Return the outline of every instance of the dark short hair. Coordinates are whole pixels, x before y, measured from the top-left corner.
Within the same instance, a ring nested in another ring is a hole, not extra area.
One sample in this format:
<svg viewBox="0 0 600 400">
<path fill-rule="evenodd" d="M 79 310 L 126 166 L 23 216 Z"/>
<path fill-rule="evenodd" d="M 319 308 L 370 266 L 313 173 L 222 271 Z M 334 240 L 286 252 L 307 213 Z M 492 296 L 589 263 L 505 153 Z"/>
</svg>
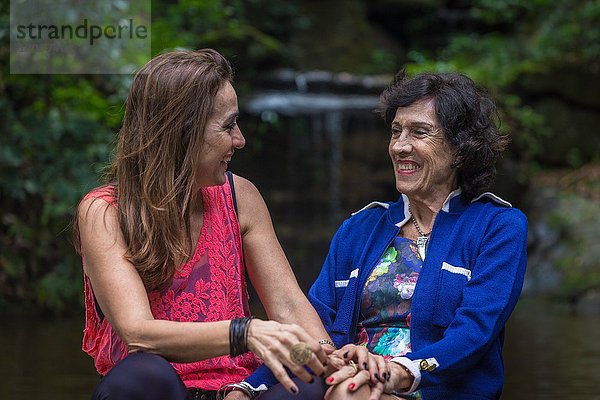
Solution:
<svg viewBox="0 0 600 400">
<path fill-rule="evenodd" d="M 457 169 L 458 182 L 465 200 L 470 200 L 493 184 L 496 173 L 495 164 L 509 143 L 508 136 L 500 134 L 498 127 L 499 120 L 495 104 L 486 91 L 477 85 L 465 75 L 456 73 L 423 73 L 409 78 L 401 71 L 392 83 L 381 95 L 379 112 L 389 126 L 392 122 L 399 107 L 406 107 L 418 101 L 433 99 L 435 112 L 439 124 L 452 149 L 456 151 L 456 158 L 452 166 Z"/>
</svg>

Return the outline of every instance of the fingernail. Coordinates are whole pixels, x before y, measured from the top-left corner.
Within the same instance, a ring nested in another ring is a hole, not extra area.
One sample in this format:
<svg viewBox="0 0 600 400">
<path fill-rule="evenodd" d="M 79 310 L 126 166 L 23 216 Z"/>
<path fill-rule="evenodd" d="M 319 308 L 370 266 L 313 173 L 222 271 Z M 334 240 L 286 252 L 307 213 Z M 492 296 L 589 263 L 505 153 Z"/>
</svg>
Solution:
<svg viewBox="0 0 600 400">
<path fill-rule="evenodd" d="M 345 358 L 347 358 L 349 353 L 349 351 L 348 351 L 344 353 L 343 356 Z"/>
<path fill-rule="evenodd" d="M 295 394 L 297 394 L 298 391 L 299 390 L 294 387 L 291 387 L 291 391 Z"/>
<path fill-rule="evenodd" d="M 348 387 L 348 388 L 350 391 L 354 390 L 355 386 L 356 386 L 355 383 L 351 383 Z"/>
<path fill-rule="evenodd" d="M 334 379 L 333 377 L 328 377 L 326 380 L 327 383 L 329 384 L 333 383 Z"/>
<path fill-rule="evenodd" d="M 366 370 L 368 370 L 368 366 L 366 362 L 363 363 L 363 368 Z"/>
</svg>

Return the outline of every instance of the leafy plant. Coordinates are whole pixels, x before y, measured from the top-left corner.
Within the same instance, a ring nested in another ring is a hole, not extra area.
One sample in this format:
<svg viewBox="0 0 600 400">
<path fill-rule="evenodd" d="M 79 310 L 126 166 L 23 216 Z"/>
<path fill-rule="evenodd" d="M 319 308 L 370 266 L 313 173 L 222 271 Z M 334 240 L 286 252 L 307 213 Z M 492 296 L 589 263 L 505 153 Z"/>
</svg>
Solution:
<svg viewBox="0 0 600 400">
<path fill-rule="evenodd" d="M 459 31 L 451 35 L 446 46 L 437 51 L 413 49 L 408 54 L 410 61 L 406 69 L 411 73 L 426 71 L 458 71 L 466 74 L 491 91 L 499 103 L 502 119 L 507 125 L 503 128 L 511 132 L 515 142 L 514 150 L 516 158 L 522 161 L 525 176 L 539 168 L 540 158 L 553 135 L 558 135 L 547 122 L 546 116 L 534 108 L 523 87 L 525 81 L 531 77 L 550 76 L 564 70 L 587 71 L 591 74 L 600 69 L 600 3 L 592 0 L 577 1 L 567 0 L 550 1 L 546 0 L 529 1 L 525 0 L 476 0 L 470 9 L 470 25 L 478 28 L 469 32 Z M 589 160 L 582 159 L 581 152 L 575 152 L 565 162 L 581 164 Z M 558 94 L 562 90 L 556 87 Z"/>
</svg>

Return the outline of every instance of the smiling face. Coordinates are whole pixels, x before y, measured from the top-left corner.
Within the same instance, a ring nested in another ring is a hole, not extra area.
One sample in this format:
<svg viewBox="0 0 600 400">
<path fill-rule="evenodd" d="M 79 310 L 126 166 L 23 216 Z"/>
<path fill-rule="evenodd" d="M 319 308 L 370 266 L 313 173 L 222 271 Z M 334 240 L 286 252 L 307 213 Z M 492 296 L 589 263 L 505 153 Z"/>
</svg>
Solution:
<svg viewBox="0 0 600 400">
<path fill-rule="evenodd" d="M 215 100 L 214 110 L 206 125 L 200 159 L 199 174 L 199 186 L 201 187 L 221 185 L 225 183 L 226 178 L 225 173 L 227 171 L 228 165 L 236 149 L 244 148 L 245 140 L 237 123 L 239 112 L 236 92 L 230 83 L 226 82 L 216 95 Z"/>
<path fill-rule="evenodd" d="M 391 137 L 389 145 L 389 152 L 394 168 L 397 190 L 410 198 L 428 202 L 443 202 L 449 193 L 457 187 L 456 169 L 451 167 L 455 155 L 439 126 L 435 113 L 433 100 L 422 100 L 405 107 L 399 107 L 391 124 Z"/>
</svg>

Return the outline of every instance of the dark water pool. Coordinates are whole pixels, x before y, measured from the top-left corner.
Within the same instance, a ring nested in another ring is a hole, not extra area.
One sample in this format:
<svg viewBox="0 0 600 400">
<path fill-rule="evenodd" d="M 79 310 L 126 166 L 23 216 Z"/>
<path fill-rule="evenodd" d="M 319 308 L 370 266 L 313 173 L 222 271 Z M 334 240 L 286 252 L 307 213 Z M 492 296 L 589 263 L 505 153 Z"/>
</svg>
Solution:
<svg viewBox="0 0 600 400">
<path fill-rule="evenodd" d="M 523 299 L 509 322 L 505 346 L 506 382 L 503 400 L 555 399 L 584 400 L 600 398 L 600 312 L 583 312 L 576 316 L 569 315 L 564 307 L 553 305 L 536 300 Z M 82 324 L 80 319 L 34 322 L 25 319 L 3 318 L 0 324 L 0 399 L 21 400 L 46 399 L 89 399 L 93 387 L 98 379 L 90 358 L 80 351 Z"/>
<path fill-rule="evenodd" d="M 506 381 L 503 399 L 507 400 L 546 399 L 600 399 L 600 304 L 595 301 L 580 309 L 577 315 L 572 315 L 564 305 L 550 304 L 538 300 L 522 299 L 508 324 L 505 351 Z"/>
</svg>

